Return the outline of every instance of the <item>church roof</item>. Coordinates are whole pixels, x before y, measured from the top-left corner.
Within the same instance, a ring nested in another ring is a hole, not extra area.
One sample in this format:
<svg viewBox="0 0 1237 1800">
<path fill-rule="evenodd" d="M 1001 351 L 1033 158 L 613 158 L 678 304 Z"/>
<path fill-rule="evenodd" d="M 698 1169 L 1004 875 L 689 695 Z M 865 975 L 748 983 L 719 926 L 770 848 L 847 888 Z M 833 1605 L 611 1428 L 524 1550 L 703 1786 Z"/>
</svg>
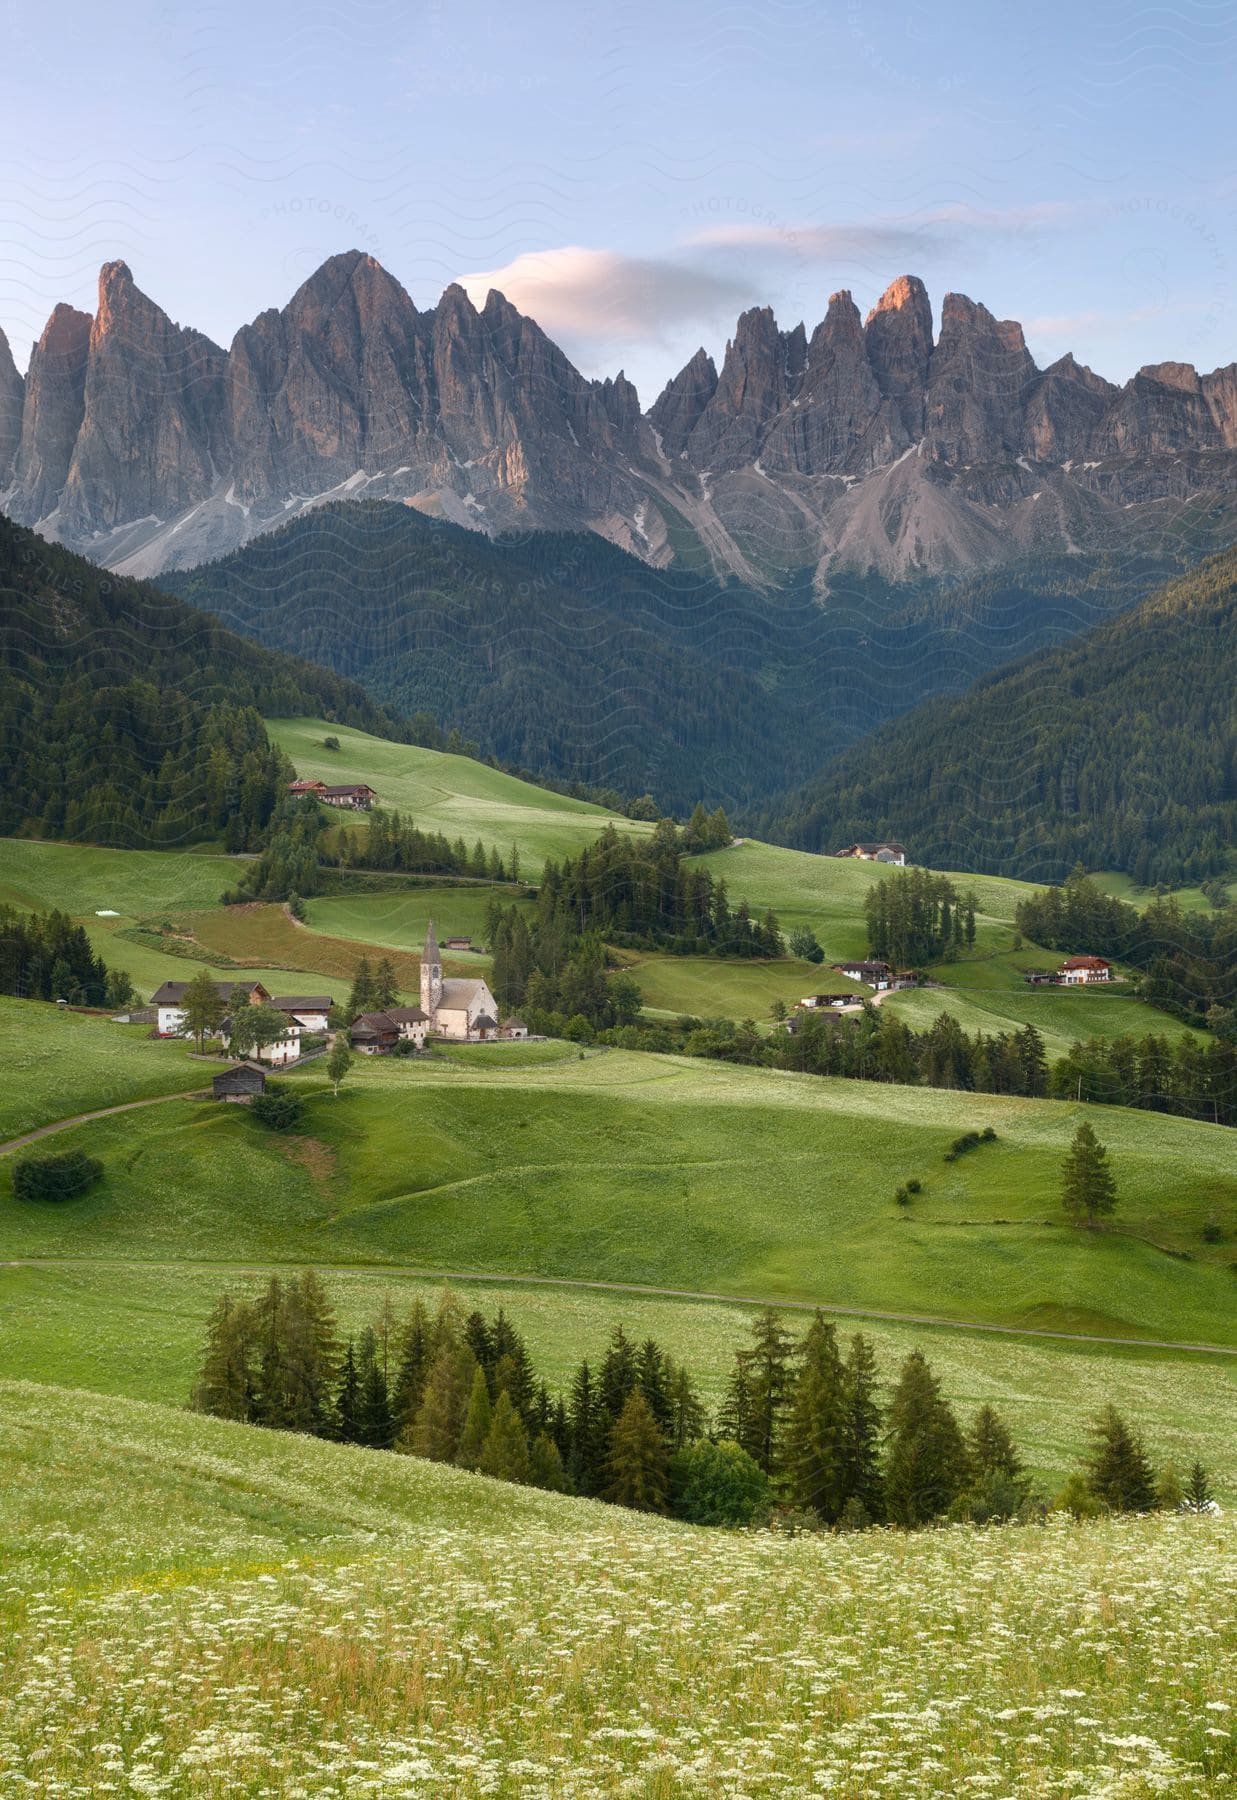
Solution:
<svg viewBox="0 0 1237 1800">
<path fill-rule="evenodd" d="M 441 960 L 432 917 L 427 922 L 422 958 L 422 963 L 435 963 Z"/>
</svg>

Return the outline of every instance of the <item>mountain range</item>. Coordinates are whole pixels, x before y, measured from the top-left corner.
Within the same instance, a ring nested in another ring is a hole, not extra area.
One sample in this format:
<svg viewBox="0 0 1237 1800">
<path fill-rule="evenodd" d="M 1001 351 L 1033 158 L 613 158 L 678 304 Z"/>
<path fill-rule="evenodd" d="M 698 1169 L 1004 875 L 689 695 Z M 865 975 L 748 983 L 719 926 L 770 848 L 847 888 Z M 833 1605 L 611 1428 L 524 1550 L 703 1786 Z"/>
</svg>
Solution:
<svg viewBox="0 0 1237 1800">
<path fill-rule="evenodd" d="M 806 571 L 825 592 L 840 571 L 875 572 L 888 581 L 989 569 L 1026 555 L 1154 552 L 1170 541 L 1195 556 L 1237 538 L 1237 363 L 1202 375 L 1184 362 L 1148 366 L 1118 388 L 1067 356 L 1039 370 L 1018 326 L 957 293 L 944 296 L 938 330 L 921 280 L 900 276 L 863 321 L 849 293 L 834 294 L 816 328 L 782 330 L 767 307 L 742 314 L 719 369 L 702 348 L 645 412 L 628 379 L 587 380 L 537 325 L 493 290 L 481 310 L 454 284 L 425 312 L 373 258 L 353 250 L 324 262 L 287 303 L 240 328 L 228 349 L 173 321 L 138 288 L 123 261 L 103 265 L 95 315 L 58 304 L 21 375 L 0 335 L 0 511 L 118 571 L 149 575 L 215 558 L 327 499 L 386 498 L 495 537 L 531 530 L 591 530 L 657 567 L 674 563 L 766 588 Z"/>
</svg>

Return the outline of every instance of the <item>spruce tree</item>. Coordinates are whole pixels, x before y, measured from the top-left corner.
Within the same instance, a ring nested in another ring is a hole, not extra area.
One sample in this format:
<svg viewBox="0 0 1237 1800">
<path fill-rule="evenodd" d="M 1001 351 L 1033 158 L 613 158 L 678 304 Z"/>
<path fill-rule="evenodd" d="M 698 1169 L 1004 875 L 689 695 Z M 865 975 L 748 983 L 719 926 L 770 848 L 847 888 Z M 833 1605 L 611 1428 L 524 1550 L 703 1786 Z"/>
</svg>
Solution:
<svg viewBox="0 0 1237 1800">
<path fill-rule="evenodd" d="M 320 1278 L 309 1268 L 286 1283 L 281 1312 L 281 1328 L 284 1362 L 286 1424 L 296 1430 L 318 1435 L 328 1428 L 338 1360 L 338 1336 L 334 1311 Z"/>
<path fill-rule="evenodd" d="M 966 1451 L 957 1421 L 922 1353 L 914 1350 L 905 1359 L 889 1410 L 890 1440 L 885 1472 L 885 1501 L 890 1521 L 908 1527 L 923 1525 L 945 1513 L 964 1489 L 967 1472 Z"/>
<path fill-rule="evenodd" d="M 669 1383 L 670 1417 L 667 1436 L 672 1451 L 680 1451 L 704 1436 L 706 1421 L 705 1410 L 689 1372 L 683 1364 L 672 1364 Z"/>
<path fill-rule="evenodd" d="M 1203 1514 L 1210 1511 L 1214 1504 L 1208 1472 L 1197 1458 L 1193 1463 L 1184 1488 L 1183 1505 L 1190 1513 Z"/>
<path fill-rule="evenodd" d="M 565 1493 L 570 1491 L 570 1485 L 557 1444 L 548 1432 L 540 1432 L 533 1440 L 529 1447 L 529 1473 L 528 1478 L 530 1485 L 552 1492 Z"/>
<path fill-rule="evenodd" d="M 786 1499 L 795 1509 L 814 1512 L 828 1524 L 836 1523 L 849 1496 L 846 1461 L 848 1417 L 845 1371 L 838 1349 L 835 1329 L 817 1313 L 802 1345 L 800 1370 L 795 1382 L 784 1433 L 781 1464 Z"/>
<path fill-rule="evenodd" d="M 410 1430 L 422 1400 L 430 1361 L 430 1329 L 422 1301 L 414 1302 L 404 1334 L 392 1396 L 392 1407 L 398 1439 Z"/>
<path fill-rule="evenodd" d="M 333 1435 L 343 1442 L 354 1443 L 359 1441 L 361 1398 L 361 1387 L 353 1341 L 349 1339 L 345 1348 L 338 1391 L 335 1402 Z"/>
<path fill-rule="evenodd" d="M 357 1425 L 357 1441 L 370 1448 L 387 1449 L 392 1446 L 395 1436 L 395 1423 L 386 1379 L 383 1373 L 374 1332 L 367 1328 L 359 1344 L 358 1367 L 360 1378 L 360 1394 Z"/>
<path fill-rule="evenodd" d="M 379 962 L 373 981 L 371 1004 L 369 1010 L 385 1011 L 398 1004 L 399 994 L 398 985 L 393 966 L 388 958 L 383 957 Z"/>
<path fill-rule="evenodd" d="M 1093 1228 L 1100 1218 L 1110 1215 L 1115 1209 L 1117 1198 L 1116 1185 L 1105 1147 L 1100 1144 L 1089 1121 L 1084 1120 L 1078 1127 L 1063 1169 L 1062 1204 L 1072 1221 Z"/>
<path fill-rule="evenodd" d="M 536 1387 L 535 1371 L 524 1339 L 501 1308 L 495 1318 L 492 1333 L 492 1345 L 495 1396 L 501 1387 L 510 1392 L 513 1403 L 526 1425 L 531 1415 Z"/>
<path fill-rule="evenodd" d="M 628 1398 L 638 1384 L 638 1371 L 635 1351 L 620 1324 L 614 1331 L 600 1370 L 599 1389 L 602 1403 L 611 1420 L 617 1420 L 621 1414 Z"/>
<path fill-rule="evenodd" d="M 1091 1428 L 1092 1446 L 1086 1461 L 1087 1482 L 1097 1499 L 1112 1512 L 1146 1513 L 1157 1509 L 1156 1480 L 1141 1439 L 1114 1406 L 1109 1404 L 1102 1411 Z"/>
<path fill-rule="evenodd" d="M 611 1431 L 603 1497 L 609 1501 L 643 1511 L 663 1513 L 667 1510 L 669 1483 L 669 1455 L 666 1443 L 640 1388 L 634 1387 Z"/>
<path fill-rule="evenodd" d="M 599 1387 L 587 1361 L 583 1361 L 573 1380 L 568 1413 L 570 1437 L 569 1473 L 575 1492 L 590 1496 L 598 1494 L 602 1488 L 611 1420 L 601 1398 Z"/>
<path fill-rule="evenodd" d="M 793 1343 L 774 1308 L 766 1308 L 757 1317 L 752 1326 L 753 1343 L 748 1355 L 750 1414 L 748 1425 L 749 1442 L 738 1440 L 766 1474 L 772 1474 L 777 1466 L 783 1421 L 790 1401 Z"/>
<path fill-rule="evenodd" d="M 1024 1466 L 1014 1443 L 1009 1427 L 992 1406 L 985 1404 L 977 1410 L 966 1436 L 966 1445 L 970 1472 L 974 1480 L 996 1475 L 1016 1478 L 1022 1475 Z"/>
<path fill-rule="evenodd" d="M 499 1395 L 494 1408 L 490 1428 L 480 1454 L 478 1466 L 480 1472 L 496 1479 L 524 1484 L 528 1484 L 530 1473 L 529 1447 L 523 1424 L 509 1392 L 504 1390 Z"/>
<path fill-rule="evenodd" d="M 669 1360 L 654 1339 L 648 1338 L 641 1346 L 636 1358 L 637 1380 L 658 1426 L 664 1435 L 669 1435 L 672 1422 L 672 1408 L 670 1391 L 671 1371 Z"/>
<path fill-rule="evenodd" d="M 349 1022 L 364 1013 L 374 1010 L 374 979 L 368 957 L 362 956 L 358 963 L 347 1005 L 347 1014 Z"/>
<path fill-rule="evenodd" d="M 479 1364 L 474 1373 L 472 1389 L 455 1460 L 458 1466 L 472 1470 L 479 1468 L 481 1455 L 490 1431 L 492 1415 L 489 1387 L 484 1369 Z"/>
</svg>

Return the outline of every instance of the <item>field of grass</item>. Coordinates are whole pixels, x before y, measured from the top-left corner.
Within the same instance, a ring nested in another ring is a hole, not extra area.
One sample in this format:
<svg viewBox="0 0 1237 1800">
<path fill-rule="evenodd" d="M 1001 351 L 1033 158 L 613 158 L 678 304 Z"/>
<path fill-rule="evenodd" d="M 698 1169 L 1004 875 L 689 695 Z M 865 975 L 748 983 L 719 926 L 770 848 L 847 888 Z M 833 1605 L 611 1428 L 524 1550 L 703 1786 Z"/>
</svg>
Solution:
<svg viewBox="0 0 1237 1800">
<path fill-rule="evenodd" d="M 184 1041 L 150 1041 L 147 1026 L 119 1026 L 102 1017 L 0 995 L 0 1062 L 5 1074 L 0 1090 L 0 1141 L 11 1139 L 58 1119 L 135 1100 L 209 1085 L 211 1065 L 188 1059 L 192 1045 Z"/>
<path fill-rule="evenodd" d="M 767 1023 L 773 1001 L 780 998 L 789 1008 L 804 996 L 818 992 L 854 992 L 857 998 L 868 990 L 825 967 L 790 957 L 768 962 L 641 953 L 625 960 L 641 989 L 647 1010 L 680 1016 L 750 1018 Z"/>
<path fill-rule="evenodd" d="M 0 900 L 32 909 L 57 908 L 76 918 L 90 919 L 103 908 L 131 918 L 215 904 L 222 890 L 235 884 L 242 860 L 220 854 L 168 851 L 137 851 L 18 839 L 4 839 Z"/>
<path fill-rule="evenodd" d="M 981 1030 L 991 1035 L 1030 1023 L 1042 1034 L 1049 1060 L 1065 1055 L 1073 1042 L 1094 1037 L 1106 1039 L 1128 1034 L 1142 1037 L 1150 1034 L 1174 1040 L 1184 1035 L 1201 1035 L 1115 986 L 1111 991 L 1023 988 L 1017 989 L 960 988 L 905 990 L 884 1002 L 917 1031 L 927 1030 L 943 1010 L 949 1012 L 969 1034 Z"/>
<path fill-rule="evenodd" d="M 839 1316 L 836 1322 L 842 1339 L 859 1328 L 873 1341 L 887 1385 L 910 1348 L 922 1348 L 961 1415 L 990 1402 L 1008 1418 L 1029 1465 L 1047 1490 L 1054 1491 L 1085 1449 L 1087 1422 L 1109 1399 L 1138 1421 L 1158 1464 L 1170 1460 L 1182 1469 L 1201 1456 L 1221 1496 L 1237 1498 L 1237 1442 L 1231 1422 L 1237 1373 L 1231 1359 L 1066 1343 Z M 253 1292 L 263 1278 L 254 1265 L 69 1261 L 0 1268 L 0 1379 L 35 1380 L 145 1400 L 184 1404 L 196 1374 L 208 1311 L 220 1291 Z M 537 1367 L 555 1392 L 566 1390 L 582 1356 L 595 1357 L 619 1321 L 635 1342 L 652 1336 L 691 1369 L 710 1409 L 720 1402 L 734 1349 L 746 1340 L 752 1309 L 733 1303 L 676 1300 L 578 1287 L 513 1283 L 500 1279 L 449 1284 L 462 1305 L 491 1314 L 501 1306 L 525 1336 Z M 346 1333 L 355 1333 L 372 1320 L 387 1295 L 402 1313 L 418 1296 L 433 1310 L 443 1284 L 397 1271 L 325 1267 L 322 1272 Z M 806 1328 L 805 1312 L 784 1315 L 792 1332 Z"/>
<path fill-rule="evenodd" d="M 536 879 L 546 858 L 574 853 L 592 840 L 611 818 L 624 830 L 637 834 L 652 830 L 582 801 L 555 794 L 466 758 L 378 739 L 357 730 L 313 720 L 267 720 L 268 734 L 283 747 L 302 777 L 319 778 L 331 784 L 363 780 L 376 790 L 381 806 L 400 810 L 422 829 L 443 832 L 452 841 L 462 835 L 470 848 L 478 837 L 506 857 L 512 843 L 517 844 L 525 875 Z M 328 733 L 340 738 L 340 752 L 325 751 L 321 742 Z M 362 822 L 349 814 L 348 825 Z"/>
<path fill-rule="evenodd" d="M 1237 1344 L 1232 1264 L 1237 1205 L 1230 1141 L 1223 1129 L 1132 1111 L 832 1081 L 612 1050 L 558 1062 L 362 1062 L 337 1101 L 313 1068 L 298 1077 L 311 1100 L 301 1141 L 272 1138 L 239 1109 L 185 1102 L 90 1123 L 59 1137 L 102 1158 L 107 1177 L 73 1204 L 52 1209 L 19 1205 L 0 1187 L 0 1230 L 12 1256 L 175 1260 L 299 1260 L 611 1280 L 759 1298 L 777 1296 L 967 1320 L 1218 1344 Z M 1080 1234 L 1061 1221 L 1058 1172 L 1074 1128 L 1085 1112 L 1111 1150 L 1122 1198 L 1115 1230 Z M 993 1125 L 999 1141 L 947 1165 L 942 1156 L 959 1131 Z M 910 1210 L 893 1205 L 895 1187 L 915 1175 L 925 1186 Z M 1226 1236 L 1217 1246 L 1202 1241 L 1202 1225 L 1214 1218 Z"/>
<path fill-rule="evenodd" d="M 1237 1529 L 1231 1520 L 1177 1518 L 816 1539 L 708 1532 L 507 1485 L 426 1463 L 64 1390 L 0 1384 L 0 1540 L 6 1544 L 5 1653 L 0 1680 L 0 1787 L 12 1792 L 365 1795 L 542 1796 L 809 1793 L 916 1795 L 1215 1796 L 1237 1771 L 1230 1686 L 1237 1596 Z"/>
</svg>

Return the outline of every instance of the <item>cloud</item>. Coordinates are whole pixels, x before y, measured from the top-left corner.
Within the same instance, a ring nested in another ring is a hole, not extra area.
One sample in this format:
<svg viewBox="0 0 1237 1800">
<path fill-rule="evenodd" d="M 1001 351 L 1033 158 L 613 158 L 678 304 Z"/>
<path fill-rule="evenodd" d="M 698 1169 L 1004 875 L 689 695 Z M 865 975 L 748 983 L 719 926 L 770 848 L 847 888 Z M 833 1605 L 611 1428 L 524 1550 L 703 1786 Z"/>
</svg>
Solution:
<svg viewBox="0 0 1237 1800">
<path fill-rule="evenodd" d="M 761 250 L 785 257 L 815 261 L 849 260 L 887 262 L 956 254 L 964 241 L 1024 235 L 1072 222 L 1083 209 L 1068 202 L 1037 202 L 1018 208 L 986 209 L 967 203 L 951 203 L 904 215 L 844 223 L 820 225 L 745 221 L 706 227 L 690 235 L 686 242 L 689 248 L 728 251 Z"/>
<path fill-rule="evenodd" d="M 688 322 L 704 330 L 718 319 L 729 320 L 754 297 L 750 282 L 678 261 L 631 257 L 612 251 L 574 245 L 545 251 L 523 253 L 502 268 L 461 275 L 457 279 L 479 307 L 490 289 L 498 289 L 517 309 L 532 316 L 558 342 L 590 345 L 656 342 Z"/>
</svg>

